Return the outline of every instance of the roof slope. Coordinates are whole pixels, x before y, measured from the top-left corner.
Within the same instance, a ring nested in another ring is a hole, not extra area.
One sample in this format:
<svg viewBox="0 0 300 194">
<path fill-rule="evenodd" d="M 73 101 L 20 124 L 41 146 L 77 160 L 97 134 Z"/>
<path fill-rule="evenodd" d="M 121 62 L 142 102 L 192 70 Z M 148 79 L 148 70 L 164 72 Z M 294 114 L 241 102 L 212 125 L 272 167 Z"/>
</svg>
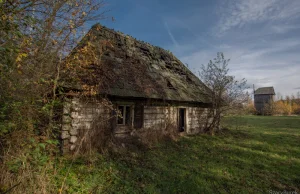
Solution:
<svg viewBox="0 0 300 194">
<path fill-rule="evenodd" d="M 255 91 L 255 95 L 275 95 L 275 91 L 273 87 L 260 87 L 262 88 L 259 88 Z"/>
<path fill-rule="evenodd" d="M 84 47 L 89 41 L 97 48 L 101 48 L 104 40 L 109 42 L 101 55 L 101 65 L 90 65 L 95 75 L 93 80 L 87 80 L 83 78 L 87 82 L 104 82 L 98 89 L 98 94 L 106 94 L 114 96 L 129 97 L 136 97 L 158 99 L 180 101 L 190 102 L 211 103 L 207 95 L 210 91 L 188 68 L 170 52 L 163 49 L 135 39 L 134 38 L 104 27 L 99 24 L 95 24 L 89 32 L 89 36 L 85 36 L 79 45 L 74 49 L 73 54 L 77 50 Z"/>
</svg>

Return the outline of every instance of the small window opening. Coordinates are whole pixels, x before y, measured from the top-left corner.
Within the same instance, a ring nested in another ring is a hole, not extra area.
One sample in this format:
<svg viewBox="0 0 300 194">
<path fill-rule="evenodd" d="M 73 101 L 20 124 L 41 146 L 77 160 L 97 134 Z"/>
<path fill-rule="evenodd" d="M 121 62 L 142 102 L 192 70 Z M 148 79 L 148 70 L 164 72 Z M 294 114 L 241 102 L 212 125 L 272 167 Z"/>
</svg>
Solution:
<svg viewBox="0 0 300 194">
<path fill-rule="evenodd" d="M 129 106 L 118 106 L 119 115 L 118 116 L 118 125 L 130 125 L 131 123 L 131 107 Z"/>
<path fill-rule="evenodd" d="M 118 115 L 119 113 L 118 118 L 118 124 L 123 124 L 124 110 L 124 106 L 118 106 L 118 112 L 119 110 Z"/>
</svg>

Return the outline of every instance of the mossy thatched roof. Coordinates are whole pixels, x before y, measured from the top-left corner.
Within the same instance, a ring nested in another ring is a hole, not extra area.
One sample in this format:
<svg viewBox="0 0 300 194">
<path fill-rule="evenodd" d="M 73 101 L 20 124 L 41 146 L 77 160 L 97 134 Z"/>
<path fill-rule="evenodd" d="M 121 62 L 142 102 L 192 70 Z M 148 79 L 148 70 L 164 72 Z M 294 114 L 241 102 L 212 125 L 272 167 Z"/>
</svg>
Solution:
<svg viewBox="0 0 300 194">
<path fill-rule="evenodd" d="M 81 78 L 85 82 L 96 84 L 97 82 L 101 83 L 97 90 L 98 94 L 105 94 L 113 96 L 146 98 L 201 103 L 210 103 L 208 96 L 210 90 L 179 60 L 170 52 L 142 41 L 107 28 L 96 23 L 91 29 L 78 46 L 74 50 L 71 55 L 77 52 L 81 48 L 88 44 L 94 45 L 95 51 L 101 55 L 101 59 L 99 64 L 92 64 L 88 69 L 92 69 L 93 75 L 92 79 Z M 70 88 L 75 85 L 69 83 Z"/>
</svg>

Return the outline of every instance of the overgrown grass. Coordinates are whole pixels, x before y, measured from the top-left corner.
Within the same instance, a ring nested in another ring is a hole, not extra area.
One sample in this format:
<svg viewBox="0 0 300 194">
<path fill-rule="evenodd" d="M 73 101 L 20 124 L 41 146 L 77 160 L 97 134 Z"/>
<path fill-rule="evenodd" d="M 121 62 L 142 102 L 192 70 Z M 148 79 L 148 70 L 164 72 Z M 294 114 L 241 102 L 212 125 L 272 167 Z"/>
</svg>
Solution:
<svg viewBox="0 0 300 194">
<path fill-rule="evenodd" d="M 176 142 L 171 141 L 163 143 L 150 150 L 133 150 L 100 158 L 90 167 L 86 166 L 85 160 L 78 161 L 72 166 L 71 176 L 76 177 L 77 183 L 81 187 L 87 184 L 95 192 L 147 193 L 256 193 L 287 190 L 300 192 L 300 117 L 264 117 L 250 116 L 248 117 L 229 117 L 225 119 L 223 124 L 230 130 L 215 136 L 204 135 L 182 138 Z"/>
<path fill-rule="evenodd" d="M 150 149 L 136 148 L 126 149 L 106 155 L 95 155 L 87 157 L 82 157 L 75 160 L 66 179 L 64 190 L 67 193 L 267 193 L 271 191 L 296 191 L 300 194 L 300 117 L 268 117 L 249 116 L 245 117 L 231 117 L 225 118 L 223 125 L 230 129 L 214 136 L 205 135 L 182 137 L 178 142 L 168 141 Z M 69 159 L 62 159 L 56 164 L 57 170 L 52 185 L 58 189 L 71 163 Z"/>
</svg>

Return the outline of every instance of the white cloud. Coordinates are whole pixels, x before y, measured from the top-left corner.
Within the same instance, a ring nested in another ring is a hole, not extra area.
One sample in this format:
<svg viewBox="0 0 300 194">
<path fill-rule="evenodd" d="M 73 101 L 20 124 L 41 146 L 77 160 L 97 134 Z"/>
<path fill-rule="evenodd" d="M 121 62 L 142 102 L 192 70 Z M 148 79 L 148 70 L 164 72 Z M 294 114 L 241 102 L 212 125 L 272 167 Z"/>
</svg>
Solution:
<svg viewBox="0 0 300 194">
<path fill-rule="evenodd" d="M 296 39 L 287 39 L 283 40 L 279 40 L 271 42 L 267 45 L 263 43 L 254 43 L 250 45 L 241 45 L 237 44 L 228 46 L 224 51 L 225 57 L 231 59 L 229 63 L 230 73 L 238 79 L 246 78 L 249 85 L 255 84 L 255 87 L 274 86 L 276 90 L 286 95 L 287 94 L 295 93 L 295 88 L 299 87 L 299 83 L 300 61 L 299 56 L 297 51 L 288 51 L 292 48 L 300 48 L 300 40 Z M 207 64 L 210 60 L 214 58 L 219 50 L 212 48 L 213 49 L 202 50 L 183 57 L 181 59 L 184 63 L 188 63 L 193 72 L 197 72 L 201 64 Z"/>
<path fill-rule="evenodd" d="M 174 19 L 176 18 L 166 18 L 167 25 L 165 25 L 170 37 L 175 39 L 174 44 L 168 48 L 185 63 L 189 63 L 189 68 L 197 75 L 201 64 L 206 64 L 212 59 L 216 57 L 216 53 L 221 51 L 224 52 L 226 58 L 231 59 L 229 64 L 230 74 L 236 76 L 237 79 L 247 78 L 249 85 L 255 84 L 255 87 L 274 86 L 276 91 L 284 95 L 287 95 L 298 92 L 295 88 L 299 88 L 300 79 L 299 75 L 300 69 L 300 60 L 299 56 L 300 44 L 300 38 L 299 34 L 300 30 L 300 0 L 222 0 L 218 10 L 218 17 L 216 23 L 212 22 L 205 27 L 198 24 L 196 20 L 192 20 L 190 23 L 184 22 L 187 18 Z M 186 32 L 186 37 L 190 37 L 190 39 L 180 39 L 180 46 L 170 31 L 170 29 L 175 30 L 181 30 Z M 197 18 L 204 18 L 199 11 Z M 212 29 L 213 33 L 206 33 Z"/>
<path fill-rule="evenodd" d="M 236 0 L 234 1 L 230 0 L 222 4 L 217 10 L 220 15 L 220 19 L 216 28 L 216 35 L 221 37 L 225 33 L 231 29 L 236 27 L 239 28 L 252 23 L 257 23 L 262 22 L 269 21 L 275 22 L 285 20 L 285 21 L 299 18 L 300 14 L 300 1 L 298 0 Z M 287 25 L 283 27 L 285 31 L 294 28 L 292 28 Z M 276 30 L 280 33 L 282 32 L 280 27 L 277 26 Z"/>
<path fill-rule="evenodd" d="M 265 55 L 279 52 L 283 52 L 295 47 L 297 47 L 296 48 L 300 46 L 300 40 L 298 39 L 282 39 L 284 40 L 279 40 L 271 42 L 265 43 L 261 43 L 255 42 L 256 47 L 261 47 L 259 48 L 249 49 L 242 53 L 240 57 L 240 59 L 244 61 L 248 60 L 257 59 L 261 59 L 260 57 L 264 58 Z M 251 47 L 251 43 L 250 45 L 247 45 L 248 48 Z"/>
<path fill-rule="evenodd" d="M 220 44 L 218 48 L 221 49 L 230 49 L 232 47 L 230 45 L 226 44 L 221 44 L 221 46 Z"/>
<path fill-rule="evenodd" d="M 272 25 L 271 27 L 271 31 L 272 29 L 275 33 L 282 34 L 283 34 L 292 30 L 300 29 L 300 26 L 298 25 Z"/>
</svg>

